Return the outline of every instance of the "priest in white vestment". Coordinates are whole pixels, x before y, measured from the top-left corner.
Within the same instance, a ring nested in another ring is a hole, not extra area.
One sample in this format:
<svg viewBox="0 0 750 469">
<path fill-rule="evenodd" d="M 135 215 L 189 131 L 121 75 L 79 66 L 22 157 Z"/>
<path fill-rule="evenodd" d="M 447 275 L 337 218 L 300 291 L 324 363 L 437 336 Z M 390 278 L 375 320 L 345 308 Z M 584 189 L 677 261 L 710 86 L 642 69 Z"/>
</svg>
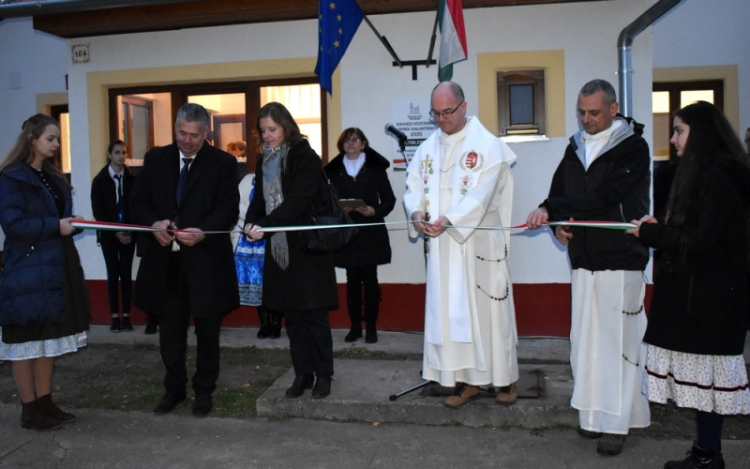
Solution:
<svg viewBox="0 0 750 469">
<path fill-rule="evenodd" d="M 512 289 L 508 266 L 509 232 L 498 228 L 510 226 L 513 191 L 513 181 L 509 166 L 517 157 L 508 146 L 485 129 L 476 117 L 467 117 L 463 92 L 457 84 L 444 81 L 432 91 L 431 114 L 440 128 L 420 145 L 408 167 L 406 192 L 403 198 L 407 214 L 411 221 L 411 236 L 423 231 L 428 243 L 423 378 L 456 388 L 445 404 L 454 409 L 479 396 L 478 386 L 486 385 L 501 388 L 496 398 L 499 404 L 508 405 L 515 402 L 518 371 L 516 348 L 517 338 Z"/>
</svg>

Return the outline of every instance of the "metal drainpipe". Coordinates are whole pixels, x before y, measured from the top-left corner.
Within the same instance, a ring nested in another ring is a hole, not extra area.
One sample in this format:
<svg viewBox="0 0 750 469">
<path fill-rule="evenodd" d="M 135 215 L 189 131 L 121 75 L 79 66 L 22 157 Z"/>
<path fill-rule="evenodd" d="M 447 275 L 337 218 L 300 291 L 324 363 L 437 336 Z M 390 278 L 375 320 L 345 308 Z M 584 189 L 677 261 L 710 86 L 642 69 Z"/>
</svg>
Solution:
<svg viewBox="0 0 750 469">
<path fill-rule="evenodd" d="M 660 0 L 621 31 L 618 40 L 618 52 L 620 108 L 620 113 L 627 117 L 632 117 L 632 73 L 631 48 L 634 38 L 644 30 L 681 2 L 683 0 Z"/>
<path fill-rule="evenodd" d="M 20 2 L 12 0 L 0 0 L 0 19 L 5 18 L 35 16 L 51 14 L 68 13 L 84 11 L 117 8 L 146 6 L 159 4 L 182 3 L 195 0 L 50 0 L 27 2 Z"/>
</svg>

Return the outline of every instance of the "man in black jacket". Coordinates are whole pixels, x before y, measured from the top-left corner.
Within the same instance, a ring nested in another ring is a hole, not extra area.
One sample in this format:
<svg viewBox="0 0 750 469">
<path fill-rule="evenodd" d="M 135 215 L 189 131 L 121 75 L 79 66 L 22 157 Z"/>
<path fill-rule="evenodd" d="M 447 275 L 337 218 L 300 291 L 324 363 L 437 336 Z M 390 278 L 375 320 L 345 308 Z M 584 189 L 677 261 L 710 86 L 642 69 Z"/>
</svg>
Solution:
<svg viewBox="0 0 750 469">
<path fill-rule="evenodd" d="M 588 438 L 599 438 L 597 453 L 613 456 L 621 452 L 628 429 L 649 426 L 650 416 L 647 399 L 640 391 L 645 355 L 642 339 L 647 324 L 643 304 L 645 286 L 643 271 L 648 261 L 648 250 L 634 237 L 618 230 L 572 226 L 556 226 L 555 238 L 567 247 L 572 269 L 571 365 L 575 382 L 571 405 L 579 410 L 579 435 Z M 593 80 L 583 87 L 578 98 L 578 114 L 582 129 L 571 137 L 563 159 L 554 174 L 548 198 L 527 217 L 529 229 L 537 229 L 548 221 L 597 221 L 628 222 L 649 213 L 650 159 L 648 145 L 641 136 L 643 126 L 616 114 L 619 108 L 612 85 L 604 80 Z"/>
<path fill-rule="evenodd" d="M 131 202 L 131 217 L 134 223 L 153 227 L 160 230 L 145 238 L 142 260 L 139 269 L 134 300 L 137 305 L 146 311 L 160 313 L 160 351 L 166 370 L 164 382 L 166 393 L 153 410 L 158 414 L 169 412 L 186 398 L 187 375 L 185 362 L 187 332 L 191 316 L 194 322 L 197 341 L 196 374 L 191 378 L 195 397 L 193 413 L 198 416 L 206 416 L 212 408 L 211 394 L 215 390 L 219 372 L 219 331 L 222 317 L 239 306 L 239 295 L 231 242 L 228 230 L 237 222 L 239 197 L 235 174 L 236 158 L 208 144 L 209 116 L 201 105 L 189 103 L 182 106 L 178 112 L 175 127 L 176 143 L 151 150 L 145 155 L 143 169 L 136 179 Z"/>
</svg>

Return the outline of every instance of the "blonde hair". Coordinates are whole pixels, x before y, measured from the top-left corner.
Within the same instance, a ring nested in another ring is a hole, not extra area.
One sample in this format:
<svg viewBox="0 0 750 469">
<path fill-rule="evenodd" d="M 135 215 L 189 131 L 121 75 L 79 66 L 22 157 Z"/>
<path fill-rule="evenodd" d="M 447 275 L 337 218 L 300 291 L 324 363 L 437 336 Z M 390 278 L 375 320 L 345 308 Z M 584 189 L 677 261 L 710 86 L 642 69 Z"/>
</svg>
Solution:
<svg viewBox="0 0 750 469">
<path fill-rule="evenodd" d="M 39 139 L 49 125 L 53 125 L 59 129 L 61 125 L 53 118 L 44 114 L 36 114 L 25 121 L 22 125 L 22 130 L 10 151 L 0 165 L 0 172 L 12 164 L 22 161 L 30 163 L 33 158 L 32 141 Z M 49 173 L 56 175 L 67 181 L 63 174 L 52 162 L 49 158 L 44 158 L 42 165 L 43 169 Z"/>
</svg>

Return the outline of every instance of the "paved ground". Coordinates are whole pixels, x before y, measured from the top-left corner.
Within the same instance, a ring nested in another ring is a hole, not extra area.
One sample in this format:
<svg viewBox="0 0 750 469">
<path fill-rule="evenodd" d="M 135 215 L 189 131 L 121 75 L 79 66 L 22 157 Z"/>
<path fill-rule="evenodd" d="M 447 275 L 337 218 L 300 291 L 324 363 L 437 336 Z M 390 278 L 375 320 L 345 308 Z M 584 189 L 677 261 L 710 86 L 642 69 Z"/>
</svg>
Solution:
<svg viewBox="0 0 750 469">
<path fill-rule="evenodd" d="M 594 442 L 578 437 L 575 431 L 568 428 L 536 430 L 496 427 L 475 428 L 461 425 L 421 425 L 397 423 L 331 422 L 323 414 L 315 419 L 278 419 L 258 418 L 245 420 L 152 415 L 153 413 L 109 411 L 85 409 L 78 411 L 80 421 L 53 432 L 39 433 L 21 429 L 18 423 L 20 410 L 18 405 L 0 405 L 0 467 L 17 468 L 238 468 L 424 468 L 445 467 L 468 468 L 661 468 L 665 460 L 681 457 L 692 442 L 629 437 L 623 454 L 613 458 L 597 456 Z M 521 340 L 519 356 L 530 354 L 550 360 L 565 360 L 567 353 L 565 340 L 539 339 L 533 341 Z M 422 337 L 417 334 L 382 333 L 380 342 L 373 345 L 355 344 L 395 352 L 420 352 Z M 750 468 L 750 441 L 723 441 L 727 468 Z M 223 332 L 222 341 L 225 346 L 257 345 L 283 347 L 285 339 L 257 341 L 251 328 Z M 92 329 L 90 342 L 133 341 L 157 341 L 142 334 L 142 327 L 132 334 L 111 334 L 102 326 Z M 351 346 L 343 342 L 344 331 L 335 331 L 334 338 L 337 348 Z M 309 399 L 297 400 L 303 408 Z M 335 386 L 344 387 L 341 377 Z M 371 386 L 383 386 L 376 380 Z"/>
</svg>

